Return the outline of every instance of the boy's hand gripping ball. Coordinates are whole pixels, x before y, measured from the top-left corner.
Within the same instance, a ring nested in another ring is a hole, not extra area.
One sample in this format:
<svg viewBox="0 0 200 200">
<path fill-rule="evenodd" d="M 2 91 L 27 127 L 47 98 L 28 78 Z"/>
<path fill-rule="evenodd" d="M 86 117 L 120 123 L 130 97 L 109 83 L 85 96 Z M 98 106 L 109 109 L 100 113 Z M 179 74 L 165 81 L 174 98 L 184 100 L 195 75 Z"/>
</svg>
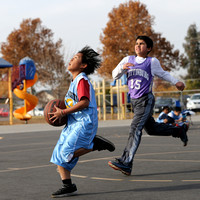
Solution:
<svg viewBox="0 0 200 200">
<path fill-rule="evenodd" d="M 67 108 L 66 107 L 66 106 L 63 100 L 54 99 L 56 100 L 52 100 L 47 103 L 44 109 L 44 117 L 47 123 L 48 123 L 53 126 L 62 126 L 67 124 L 67 115 L 63 116 L 62 118 L 58 119 L 54 122 L 52 122 L 54 121 L 49 119 L 53 116 L 52 115 L 47 113 L 52 113 L 56 111 L 55 107 L 54 106 L 55 104 L 58 108 L 63 109 Z"/>
</svg>

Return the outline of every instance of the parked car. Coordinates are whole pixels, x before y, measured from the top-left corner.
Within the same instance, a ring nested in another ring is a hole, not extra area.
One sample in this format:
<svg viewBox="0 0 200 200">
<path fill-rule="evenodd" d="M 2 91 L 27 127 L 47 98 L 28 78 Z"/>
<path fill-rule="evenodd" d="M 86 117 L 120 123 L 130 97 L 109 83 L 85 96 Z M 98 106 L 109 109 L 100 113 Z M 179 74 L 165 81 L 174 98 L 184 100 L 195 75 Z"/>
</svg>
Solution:
<svg viewBox="0 0 200 200">
<path fill-rule="evenodd" d="M 162 112 L 162 108 L 165 106 L 170 106 L 168 107 L 172 110 L 176 105 L 176 101 L 178 100 L 171 98 L 160 98 L 155 101 L 154 112 L 158 113 Z"/>
<path fill-rule="evenodd" d="M 43 116 L 44 114 L 44 109 L 43 108 L 39 108 L 35 107 L 35 108 L 27 113 L 31 114 L 33 116 Z"/>
<path fill-rule="evenodd" d="M 200 93 L 195 93 L 197 94 L 193 94 L 190 99 L 189 97 L 187 100 L 187 104 L 186 105 L 187 109 L 195 111 L 200 110 Z"/>
<path fill-rule="evenodd" d="M 9 108 L 0 108 L 0 116 L 3 117 L 8 117 L 9 115 Z"/>
<path fill-rule="evenodd" d="M 185 108 L 186 108 L 187 102 L 189 97 L 190 99 L 191 95 L 185 94 L 187 95 L 183 95 L 182 98 L 183 103 L 184 107 Z"/>
</svg>

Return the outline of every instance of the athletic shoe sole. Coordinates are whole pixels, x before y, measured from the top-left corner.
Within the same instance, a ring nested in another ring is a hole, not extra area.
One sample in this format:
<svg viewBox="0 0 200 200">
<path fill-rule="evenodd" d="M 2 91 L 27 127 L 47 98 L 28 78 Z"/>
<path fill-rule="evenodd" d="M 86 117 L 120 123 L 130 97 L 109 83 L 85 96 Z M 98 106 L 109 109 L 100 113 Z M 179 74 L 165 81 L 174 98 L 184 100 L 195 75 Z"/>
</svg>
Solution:
<svg viewBox="0 0 200 200">
<path fill-rule="evenodd" d="M 105 147 L 106 145 L 106 149 L 111 152 L 113 152 L 115 149 L 115 145 L 110 141 L 98 135 L 96 135 L 95 138 L 97 140 L 101 140 L 101 143 L 103 140 Z"/>
<path fill-rule="evenodd" d="M 77 195 L 77 191 L 74 192 L 60 195 L 55 195 L 55 196 L 53 195 L 50 197 L 55 198 L 59 198 L 66 197 L 73 196 Z"/>
<path fill-rule="evenodd" d="M 113 165 L 111 161 L 110 162 L 109 160 L 108 165 L 115 170 L 121 171 L 122 173 L 128 176 L 132 175 L 131 174 L 130 172 L 127 172 L 120 168 L 114 165 Z"/>
</svg>

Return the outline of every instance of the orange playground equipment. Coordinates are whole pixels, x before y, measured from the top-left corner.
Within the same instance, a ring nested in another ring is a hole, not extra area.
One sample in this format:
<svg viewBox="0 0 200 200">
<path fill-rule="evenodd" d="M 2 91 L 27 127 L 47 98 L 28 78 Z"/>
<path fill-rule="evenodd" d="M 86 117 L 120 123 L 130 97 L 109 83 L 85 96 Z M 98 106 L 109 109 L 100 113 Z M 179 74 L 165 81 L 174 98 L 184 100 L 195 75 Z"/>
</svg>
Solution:
<svg viewBox="0 0 200 200">
<path fill-rule="evenodd" d="M 34 109 L 38 103 L 38 98 L 35 96 L 27 92 L 27 89 L 32 86 L 37 82 L 38 78 L 36 71 L 36 68 L 34 63 L 33 60 L 28 57 L 24 57 L 20 62 L 19 65 L 13 72 L 12 89 L 15 95 L 19 98 L 24 100 L 24 106 L 19 108 L 15 110 L 13 114 L 15 118 L 26 121 L 32 118 L 33 117 L 29 114 L 28 113 L 29 111 Z M 18 75 L 18 76 L 16 75 L 17 73 Z"/>
</svg>

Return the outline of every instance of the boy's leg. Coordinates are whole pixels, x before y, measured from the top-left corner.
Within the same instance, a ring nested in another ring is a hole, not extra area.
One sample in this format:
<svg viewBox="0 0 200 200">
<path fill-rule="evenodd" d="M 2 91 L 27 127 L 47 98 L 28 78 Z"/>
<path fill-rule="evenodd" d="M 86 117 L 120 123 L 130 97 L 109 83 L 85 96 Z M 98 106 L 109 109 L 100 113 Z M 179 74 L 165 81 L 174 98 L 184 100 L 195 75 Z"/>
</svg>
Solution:
<svg viewBox="0 0 200 200">
<path fill-rule="evenodd" d="M 141 112 L 141 115 L 136 112 L 135 111 L 138 109 L 134 109 L 134 116 L 134 117 L 131 124 L 130 129 L 129 135 L 128 139 L 127 144 L 120 159 L 119 160 L 125 164 L 129 165 L 131 166 L 134 156 L 140 144 L 141 140 L 143 125 L 140 126 L 139 123 L 143 120 L 141 120 L 143 115 Z"/>
<path fill-rule="evenodd" d="M 52 197 L 55 198 L 64 197 L 74 195 L 77 190 L 77 189 L 75 184 L 72 184 L 71 179 L 71 172 L 66 169 L 63 167 L 58 165 L 57 168 L 58 166 L 58 171 L 60 175 L 61 179 L 63 183 L 62 188 L 61 188 L 52 194 Z"/>
<path fill-rule="evenodd" d="M 74 152 L 74 156 L 72 157 L 76 158 L 74 157 L 79 157 L 92 151 L 94 151 L 99 150 L 97 151 L 107 150 L 111 152 L 115 150 L 115 145 L 110 141 L 102 137 L 103 136 L 96 135 L 93 140 L 94 145 L 93 148 L 94 149 L 89 149 L 81 148 L 77 150 Z"/>
<path fill-rule="evenodd" d="M 87 149 L 81 148 L 79 149 L 74 152 L 74 156 L 72 157 L 76 158 L 74 157 L 79 157 L 92 151 L 94 150 L 90 149 Z"/>
<path fill-rule="evenodd" d="M 154 103 L 154 98 L 152 94 L 150 94 L 136 100 L 131 101 L 134 109 L 134 116 L 131 124 L 129 136 L 127 144 L 121 157 L 115 161 L 109 161 L 109 166 L 116 170 L 120 170 L 123 174 L 130 175 L 132 170 L 132 163 L 136 152 L 139 146 L 141 139 L 142 134 L 142 130 L 145 124 L 145 123 L 149 117 L 151 115 Z"/>
<path fill-rule="evenodd" d="M 58 165 L 58 171 L 60 175 L 63 185 L 60 189 L 52 194 L 52 196 L 53 198 L 69 196 L 69 195 L 73 195 L 75 191 L 77 191 L 76 185 L 71 183 L 71 172 L 63 167 Z M 105 150 L 114 151 L 115 149 L 115 147 L 113 143 L 106 139 L 100 136 L 96 135 L 93 141 L 94 143 L 93 149 L 89 149 L 81 148 L 75 151 L 72 160 L 68 163 L 74 165 L 71 163 L 75 162 L 76 164 L 78 157 L 79 157 L 92 151 L 99 150 L 97 151 Z"/>
<path fill-rule="evenodd" d="M 144 128 L 147 133 L 147 134 L 151 135 L 164 136 L 171 136 L 173 133 L 173 129 L 175 128 L 174 126 L 163 123 L 160 123 L 156 122 L 152 116 L 150 116 L 146 122 Z"/>
<path fill-rule="evenodd" d="M 66 169 L 63 167 L 58 165 L 57 167 L 58 169 L 59 175 L 60 173 L 61 180 L 70 179 L 71 179 L 71 172 Z"/>
<path fill-rule="evenodd" d="M 188 129 L 186 125 L 184 125 L 180 127 L 173 126 L 168 124 L 160 123 L 155 122 L 154 118 L 151 115 L 147 121 L 145 125 L 145 130 L 149 135 L 166 136 L 171 136 L 180 138 L 184 145 L 185 146 L 186 146 L 188 141 L 187 132 Z"/>
</svg>

